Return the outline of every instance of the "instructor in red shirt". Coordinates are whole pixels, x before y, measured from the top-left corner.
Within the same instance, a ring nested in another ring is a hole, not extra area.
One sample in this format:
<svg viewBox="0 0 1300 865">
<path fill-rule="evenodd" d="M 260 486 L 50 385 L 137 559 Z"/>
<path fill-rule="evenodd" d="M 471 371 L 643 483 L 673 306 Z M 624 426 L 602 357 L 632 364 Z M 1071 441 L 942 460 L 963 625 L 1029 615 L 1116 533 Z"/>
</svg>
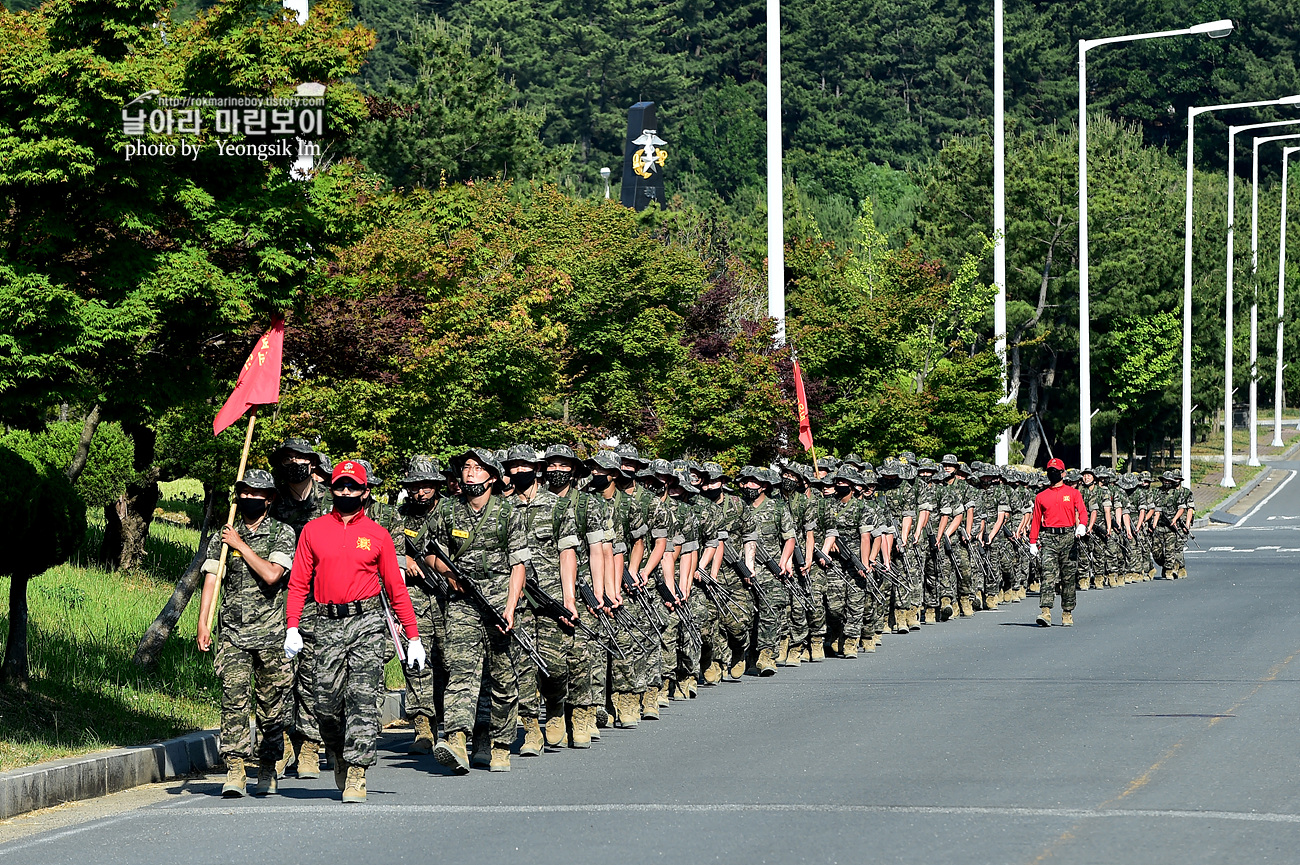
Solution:
<svg viewBox="0 0 1300 865">
<path fill-rule="evenodd" d="M 1076 599 L 1078 559 L 1077 541 L 1085 534 L 1088 514 L 1079 491 L 1063 482 L 1064 464 L 1059 458 L 1048 461 L 1046 470 L 1050 486 L 1035 497 L 1030 535 L 1030 553 L 1041 557 L 1042 580 L 1040 590 L 1040 614 L 1035 621 L 1041 626 L 1050 628 L 1055 595 L 1058 585 L 1061 596 L 1063 626 L 1072 626 Z"/>
<path fill-rule="evenodd" d="M 285 653 L 292 658 L 304 645 L 298 628 L 305 600 L 310 590 L 317 605 L 315 670 L 317 715 L 323 743 L 333 756 L 336 784 L 343 793 L 343 803 L 366 801 L 365 769 L 376 762 L 376 742 L 380 727 L 379 700 L 387 651 L 387 634 L 381 591 L 387 595 L 408 639 L 408 663 L 417 670 L 425 664 L 425 652 L 418 635 L 417 623 L 389 532 L 366 516 L 362 509 L 368 479 L 365 468 L 357 460 L 339 462 L 331 476 L 332 511 L 307 523 L 299 536 L 289 588 Z"/>
</svg>

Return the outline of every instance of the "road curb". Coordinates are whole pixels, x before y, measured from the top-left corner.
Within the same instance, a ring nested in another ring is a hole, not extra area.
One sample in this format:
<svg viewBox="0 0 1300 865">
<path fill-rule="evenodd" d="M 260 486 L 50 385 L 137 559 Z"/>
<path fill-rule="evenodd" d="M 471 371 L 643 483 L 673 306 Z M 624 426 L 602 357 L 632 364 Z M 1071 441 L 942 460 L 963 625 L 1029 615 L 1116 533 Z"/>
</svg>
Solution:
<svg viewBox="0 0 1300 865">
<path fill-rule="evenodd" d="M 1194 524 L 1204 526 L 1212 522 L 1230 525 L 1235 524 L 1239 518 L 1227 513 L 1228 509 L 1248 494 L 1266 478 L 1270 475 L 1273 469 L 1268 464 L 1264 464 L 1262 470 L 1256 474 L 1254 478 L 1218 505 L 1205 519 L 1205 524 L 1195 519 Z"/>
<path fill-rule="evenodd" d="M 100 797 L 142 785 L 164 781 L 221 768 L 218 730 L 205 730 L 150 745 L 121 748 L 36 764 L 0 774 L 0 819 L 7 819 L 29 812 L 70 802 Z M 405 690 L 386 692 L 381 710 L 381 727 L 404 717 Z"/>
</svg>

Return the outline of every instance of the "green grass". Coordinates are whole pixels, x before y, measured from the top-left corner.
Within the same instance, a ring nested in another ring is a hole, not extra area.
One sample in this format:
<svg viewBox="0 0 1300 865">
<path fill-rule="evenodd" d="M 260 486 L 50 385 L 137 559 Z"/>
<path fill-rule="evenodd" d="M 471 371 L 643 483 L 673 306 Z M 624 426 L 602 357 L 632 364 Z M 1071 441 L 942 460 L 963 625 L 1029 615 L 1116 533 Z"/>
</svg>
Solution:
<svg viewBox="0 0 1300 865">
<path fill-rule="evenodd" d="M 204 495 L 202 483 L 194 479 L 187 478 L 174 481 L 159 483 L 161 497 L 155 515 L 169 523 L 197 529 L 202 524 Z M 222 519 L 224 514 L 217 518 Z"/>
<path fill-rule="evenodd" d="M 200 653 L 194 643 L 198 608 L 197 599 L 190 604 L 164 649 L 156 669 L 143 673 L 131 663 L 137 642 L 169 597 L 174 583 L 197 549 L 198 531 L 153 522 L 143 569 L 131 574 L 110 572 L 91 563 L 87 553 L 32 580 L 28 588 L 31 686 L 27 694 L 0 687 L 0 770 L 110 747 L 142 744 L 218 725 L 219 689 L 211 654 Z M 85 550 L 97 550 L 103 531 L 102 514 L 91 512 Z M 0 577 L 0 641 L 8 634 L 8 580 Z"/>
</svg>

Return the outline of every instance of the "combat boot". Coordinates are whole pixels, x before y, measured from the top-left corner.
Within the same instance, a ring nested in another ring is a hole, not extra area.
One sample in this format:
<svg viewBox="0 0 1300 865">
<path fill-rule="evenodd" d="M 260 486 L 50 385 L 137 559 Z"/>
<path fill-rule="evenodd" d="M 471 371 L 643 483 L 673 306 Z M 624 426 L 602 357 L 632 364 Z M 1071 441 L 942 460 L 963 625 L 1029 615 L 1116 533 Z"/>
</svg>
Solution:
<svg viewBox="0 0 1300 865">
<path fill-rule="evenodd" d="M 954 612 L 952 598 L 943 597 L 941 600 L 939 611 L 940 617 L 939 621 L 948 621 L 952 616 Z"/>
<path fill-rule="evenodd" d="M 860 651 L 866 653 L 872 653 L 876 652 L 879 641 L 879 636 L 874 636 L 862 640 L 860 644 Z"/>
<path fill-rule="evenodd" d="M 293 745 L 287 730 L 283 735 L 283 751 L 282 756 L 275 766 L 277 777 L 283 777 L 288 767 L 293 764 L 295 757 Z"/>
<path fill-rule="evenodd" d="M 1063 612 L 1062 619 L 1062 626 L 1066 627 L 1070 627 L 1073 625 L 1073 621 L 1072 612 Z"/>
<path fill-rule="evenodd" d="M 819 637 L 812 637 L 811 642 L 810 655 L 809 660 L 812 662 L 820 662 L 825 660 L 824 638 Z"/>
<path fill-rule="evenodd" d="M 780 643 L 776 656 L 775 661 L 778 665 L 785 665 L 789 659 L 789 646 L 788 639 L 783 638 Z"/>
<path fill-rule="evenodd" d="M 457 774 L 467 774 L 469 770 L 469 761 L 466 749 L 466 735 L 462 730 L 448 734 L 445 739 L 438 742 L 433 751 L 433 755 L 438 762 L 451 769 Z"/>
<path fill-rule="evenodd" d="M 300 779 L 312 779 L 319 778 L 320 772 L 319 743 L 305 738 L 299 749 L 297 757 L 297 774 Z"/>
<path fill-rule="evenodd" d="M 277 777 L 275 761 L 267 760 L 259 761 L 257 782 L 254 791 L 254 795 L 261 796 L 277 793 Z"/>
<path fill-rule="evenodd" d="M 511 768 L 510 763 L 510 753 L 507 747 L 494 744 L 491 749 L 490 772 L 509 772 Z"/>
<path fill-rule="evenodd" d="M 1027 598 L 1028 590 L 1026 586 L 1020 586 L 1017 592 L 1017 596 L 1019 600 L 1023 600 Z"/>
<path fill-rule="evenodd" d="M 985 592 L 984 609 L 988 611 L 996 611 L 1000 602 L 999 593 L 989 593 Z"/>
<path fill-rule="evenodd" d="M 601 737 L 600 730 L 608 724 L 609 717 L 604 706 L 598 706 L 592 708 L 588 726 L 590 736 L 593 742 L 600 741 Z M 604 717 L 604 723 L 600 720 Z"/>
<path fill-rule="evenodd" d="M 905 634 L 909 632 L 908 615 L 908 611 L 904 609 L 896 609 L 894 612 L 894 634 Z"/>
<path fill-rule="evenodd" d="M 762 649 L 759 654 L 756 665 L 759 677 L 768 677 L 776 674 L 777 668 L 771 649 Z"/>
<path fill-rule="evenodd" d="M 226 759 L 228 770 L 226 780 L 222 790 L 223 797 L 230 798 L 238 798 L 246 795 L 247 780 L 245 762 L 243 758 L 237 757 L 231 757 Z"/>
<path fill-rule="evenodd" d="M 685 700 L 690 698 L 686 691 L 684 682 L 679 682 L 672 679 L 669 683 L 669 694 L 670 700 Z"/>
<path fill-rule="evenodd" d="M 925 607 L 925 624 L 933 624 L 938 622 L 938 607 Z"/>
<path fill-rule="evenodd" d="M 640 695 L 632 693 L 621 693 L 615 695 L 616 699 L 615 704 L 617 715 L 617 725 L 625 729 L 633 729 L 637 727 L 640 719 Z"/>
<path fill-rule="evenodd" d="M 670 700 L 669 693 L 671 684 L 667 679 L 657 689 L 658 706 L 662 709 L 670 707 Z"/>
<path fill-rule="evenodd" d="M 366 767 L 355 765 L 349 765 L 347 772 L 345 787 L 342 792 L 342 803 L 363 803 L 366 799 Z"/>
<path fill-rule="evenodd" d="M 641 695 L 641 717 L 645 720 L 660 720 L 657 689 L 653 687 L 648 687 L 646 691 Z"/>
<path fill-rule="evenodd" d="M 698 684 L 695 676 L 692 675 L 687 677 L 685 681 L 686 691 L 690 699 L 696 699 L 698 695 Z"/>
<path fill-rule="evenodd" d="M 611 718 L 608 706 L 598 706 L 595 710 L 593 721 L 595 729 L 602 729 L 610 725 Z"/>
<path fill-rule="evenodd" d="M 1028 586 L 1028 592 L 1039 592 L 1041 588 L 1040 582 L 1035 580 L 1030 582 Z"/>
<path fill-rule="evenodd" d="M 705 669 L 703 676 L 705 685 L 717 685 L 721 680 L 723 675 L 723 671 L 719 662 L 715 660 Z"/>
<path fill-rule="evenodd" d="M 429 717 L 424 715 L 416 715 L 412 723 L 415 735 L 414 739 L 408 749 L 409 754 L 430 754 L 435 744 L 435 737 Z"/>
<path fill-rule="evenodd" d="M 909 624 L 911 630 L 921 630 L 921 607 L 911 607 Z"/>
<path fill-rule="evenodd" d="M 548 707 L 548 717 L 545 727 L 545 744 L 553 748 L 563 746 L 566 736 L 566 729 L 564 712 L 561 707 L 552 712 Z"/>
<path fill-rule="evenodd" d="M 588 715 L 594 716 L 594 707 L 573 707 L 570 713 L 572 729 L 571 747 L 577 749 L 591 748 L 591 741 Z"/>
<path fill-rule="evenodd" d="M 973 617 L 975 611 L 971 599 L 968 597 L 963 597 L 959 599 L 959 611 L 961 617 Z"/>
<path fill-rule="evenodd" d="M 842 650 L 839 655 L 847 659 L 856 658 L 858 651 L 858 639 L 846 639 L 842 640 Z M 814 641 L 814 653 L 816 653 L 820 647 L 818 641 Z"/>
<path fill-rule="evenodd" d="M 345 788 L 348 768 L 348 763 L 336 755 L 333 755 L 333 769 L 336 788 L 341 791 Z"/>
<path fill-rule="evenodd" d="M 490 766 L 491 758 L 491 743 L 486 730 L 481 728 L 476 730 L 473 736 L 473 749 L 470 756 L 470 764 L 472 768 L 486 768 Z"/>
<path fill-rule="evenodd" d="M 728 675 L 734 680 L 740 680 L 743 676 L 746 670 L 746 661 L 743 653 L 734 656 L 728 670 Z"/>
<path fill-rule="evenodd" d="M 1039 615 L 1036 619 L 1036 623 L 1043 627 L 1050 627 L 1052 623 L 1052 609 L 1049 607 L 1042 607 Z"/>
<path fill-rule="evenodd" d="M 525 737 L 519 752 L 520 756 L 538 756 L 542 754 L 544 747 L 544 738 L 540 727 L 539 720 L 535 717 L 523 717 L 521 720 L 525 730 Z"/>
<path fill-rule="evenodd" d="M 784 666 L 790 667 L 797 667 L 801 665 L 803 658 L 803 654 L 804 650 L 802 645 L 794 645 L 789 647 Z"/>
<path fill-rule="evenodd" d="M 1092 585 L 1087 577 L 1077 579 L 1077 591 L 1088 591 Z M 1099 583 L 1094 587 L 1101 588 L 1101 586 Z"/>
</svg>

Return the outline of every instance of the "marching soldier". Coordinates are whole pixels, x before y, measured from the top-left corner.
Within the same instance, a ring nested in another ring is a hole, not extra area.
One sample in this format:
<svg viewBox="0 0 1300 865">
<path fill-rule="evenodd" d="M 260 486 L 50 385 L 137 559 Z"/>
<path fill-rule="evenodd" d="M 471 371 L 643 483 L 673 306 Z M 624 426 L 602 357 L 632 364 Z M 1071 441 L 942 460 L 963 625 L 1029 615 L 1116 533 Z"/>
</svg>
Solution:
<svg viewBox="0 0 1300 865">
<path fill-rule="evenodd" d="M 241 798 L 246 792 L 246 763 L 254 758 L 249 723 L 250 714 L 255 716 L 259 733 L 257 796 L 277 792 L 277 764 L 281 762 L 292 705 L 293 665 L 281 649 L 285 634 L 286 575 L 292 567 L 296 537 L 293 528 L 267 515 L 277 493 L 270 473 L 251 468 L 235 486 L 238 521 L 211 538 L 202 568 L 205 578 L 201 598 L 197 643 L 201 651 L 210 651 L 212 640 L 207 623 L 214 598 L 221 545 L 230 547 L 222 585 L 216 670 L 221 682 L 221 753 L 229 768 L 222 795 Z"/>
<path fill-rule="evenodd" d="M 308 523 L 299 536 L 290 580 L 284 653 L 291 658 L 305 646 L 299 628 L 306 599 L 310 595 L 317 604 L 315 674 L 317 687 L 315 708 L 322 738 L 334 761 L 335 780 L 346 804 L 366 801 L 366 768 L 375 763 L 387 638 L 383 598 L 385 594 L 408 639 L 408 663 L 422 668 L 425 657 L 411 603 L 400 573 L 391 535 L 362 512 L 369 479 L 359 461 L 346 461 L 335 466 L 331 478 L 333 511 Z"/>
<path fill-rule="evenodd" d="M 1184 553 L 1187 536 L 1190 532 L 1194 516 L 1194 509 L 1191 490 L 1180 486 L 1183 479 L 1180 470 L 1174 469 L 1164 472 L 1161 477 L 1162 487 L 1157 493 L 1156 506 L 1152 516 L 1155 526 L 1155 538 L 1156 560 L 1162 569 L 1162 576 L 1166 579 L 1176 579 L 1186 576 Z"/>
<path fill-rule="evenodd" d="M 1068 627 L 1073 625 L 1072 613 L 1076 604 L 1077 540 L 1085 535 L 1089 514 L 1078 491 L 1064 483 L 1064 464 L 1059 458 L 1053 458 L 1047 465 L 1049 488 L 1036 495 L 1030 534 L 1030 553 L 1041 558 L 1043 567 L 1040 600 L 1040 614 L 1035 621 L 1041 626 L 1050 628 L 1056 588 L 1059 584 L 1063 611 L 1062 625 Z"/>
<path fill-rule="evenodd" d="M 768 493 L 777 482 L 768 470 L 746 465 L 737 476 L 741 495 L 747 506 L 741 517 L 741 530 L 746 564 L 765 594 L 768 604 L 759 606 L 753 645 L 757 653 L 755 668 L 759 676 L 772 676 L 777 672 L 776 653 L 784 609 L 792 602 L 783 582 L 763 562 L 775 562 L 778 570 L 788 578 L 792 575 L 792 558 L 796 535 L 795 526 L 788 510 L 779 502 L 768 497 Z"/>
</svg>

